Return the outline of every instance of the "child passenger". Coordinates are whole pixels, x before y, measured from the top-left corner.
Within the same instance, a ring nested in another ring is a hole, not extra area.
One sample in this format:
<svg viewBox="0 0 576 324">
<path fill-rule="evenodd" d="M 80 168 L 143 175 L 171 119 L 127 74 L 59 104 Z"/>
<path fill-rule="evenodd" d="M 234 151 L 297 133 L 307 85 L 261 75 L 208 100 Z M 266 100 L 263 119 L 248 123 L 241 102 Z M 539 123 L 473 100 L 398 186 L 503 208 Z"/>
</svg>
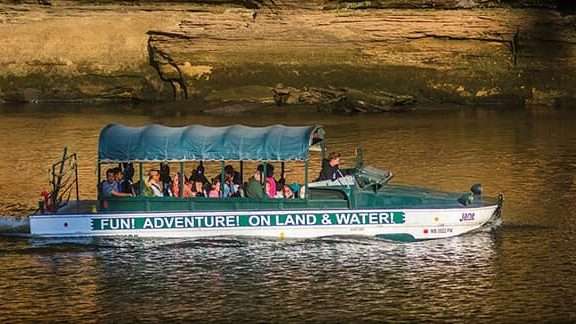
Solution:
<svg viewBox="0 0 576 324">
<path fill-rule="evenodd" d="M 220 177 L 214 177 L 212 180 L 212 184 L 209 193 L 209 198 L 219 198 L 221 197 L 220 192 L 220 183 L 221 185 Z"/>
<path fill-rule="evenodd" d="M 288 185 L 284 184 L 282 187 L 282 195 L 284 199 L 293 199 L 294 197 L 294 193 L 290 187 Z"/>
</svg>

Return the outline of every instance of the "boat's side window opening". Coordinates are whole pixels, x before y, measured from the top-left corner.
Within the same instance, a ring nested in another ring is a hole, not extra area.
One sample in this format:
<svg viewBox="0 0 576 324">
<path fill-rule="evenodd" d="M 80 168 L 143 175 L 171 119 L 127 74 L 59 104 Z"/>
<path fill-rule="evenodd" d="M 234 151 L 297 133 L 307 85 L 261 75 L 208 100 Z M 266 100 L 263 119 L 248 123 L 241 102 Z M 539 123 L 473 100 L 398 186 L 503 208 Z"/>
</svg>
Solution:
<svg viewBox="0 0 576 324">
<path fill-rule="evenodd" d="M 201 197 L 218 198 L 226 198 L 241 197 L 243 193 L 242 184 L 242 174 L 235 169 L 233 165 L 229 164 L 224 167 L 224 161 L 210 161 L 205 163 L 201 161 L 197 165 L 193 166 L 189 178 L 183 177 L 184 184 L 181 186 L 179 173 L 174 174 L 171 178 L 171 190 L 174 197 L 187 198 Z M 181 168 L 183 171 L 186 167 L 186 164 L 182 163 Z M 184 191 L 180 196 L 180 187 Z M 213 171 L 208 173 L 207 169 Z"/>
<path fill-rule="evenodd" d="M 287 199 L 304 198 L 303 185 L 297 180 L 302 180 L 303 176 L 301 167 L 296 166 L 289 169 L 285 169 L 284 163 L 280 164 L 281 168 L 278 168 L 279 162 L 267 162 L 254 165 L 255 169 L 247 181 L 240 186 L 240 196 L 255 199 Z"/>
<path fill-rule="evenodd" d="M 112 178 L 117 192 L 126 194 L 125 196 L 160 197 L 169 197 L 187 199 L 199 197 L 210 198 L 222 198 L 226 199 L 245 197 L 255 199 L 292 199 L 305 198 L 304 192 L 303 167 L 297 164 L 302 162 L 289 162 L 287 169 L 284 162 L 274 161 L 211 161 L 189 162 L 154 162 L 120 163 L 109 169 L 112 173 Z M 106 179 L 98 184 L 98 191 L 101 197 L 107 197 L 103 190 Z"/>
</svg>

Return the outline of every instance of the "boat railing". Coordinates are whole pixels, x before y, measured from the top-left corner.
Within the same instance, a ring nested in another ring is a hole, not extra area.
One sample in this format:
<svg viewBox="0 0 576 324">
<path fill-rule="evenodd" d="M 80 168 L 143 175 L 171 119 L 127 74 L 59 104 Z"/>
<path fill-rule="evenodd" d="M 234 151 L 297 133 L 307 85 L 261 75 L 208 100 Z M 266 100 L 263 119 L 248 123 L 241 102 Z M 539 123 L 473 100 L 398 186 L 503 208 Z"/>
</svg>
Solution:
<svg viewBox="0 0 576 324">
<path fill-rule="evenodd" d="M 350 201 L 344 192 L 328 188 L 311 188 L 311 199 L 257 199 L 244 197 L 222 198 L 195 197 L 191 198 L 167 197 L 148 197 L 144 196 L 130 197 L 109 197 L 101 201 L 99 208 L 99 212 L 126 212 L 130 211 L 149 212 L 192 211 L 227 211 L 250 210 L 259 211 L 272 210 L 320 208 L 331 209 L 344 209 L 351 208 Z"/>
<path fill-rule="evenodd" d="M 50 181 L 51 191 L 45 196 L 43 209 L 50 212 L 54 212 L 68 204 L 74 193 L 76 200 L 79 200 L 78 167 L 76 153 L 69 154 L 67 148 L 65 146 L 62 158 L 51 166 L 50 173 Z"/>
</svg>

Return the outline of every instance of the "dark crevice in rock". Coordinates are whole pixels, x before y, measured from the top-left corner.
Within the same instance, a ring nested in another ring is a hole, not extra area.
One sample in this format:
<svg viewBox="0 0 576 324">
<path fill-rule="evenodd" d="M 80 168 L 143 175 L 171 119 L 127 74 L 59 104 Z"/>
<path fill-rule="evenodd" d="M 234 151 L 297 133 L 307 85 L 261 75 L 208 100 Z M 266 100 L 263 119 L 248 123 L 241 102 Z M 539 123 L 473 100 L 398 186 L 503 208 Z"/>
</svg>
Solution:
<svg viewBox="0 0 576 324">
<path fill-rule="evenodd" d="M 510 42 L 510 47 L 512 54 L 512 62 L 513 66 L 517 66 L 518 57 L 519 53 L 519 44 L 520 34 L 520 30 L 521 29 L 517 28 Z"/>
<path fill-rule="evenodd" d="M 173 100 L 184 100 L 188 99 L 188 91 L 185 78 L 184 77 L 181 70 L 178 65 L 169 54 L 159 49 L 152 44 L 152 38 L 150 36 L 147 42 L 147 47 L 149 58 L 149 63 L 157 72 L 161 80 L 169 83 L 173 91 Z M 172 76 L 162 70 L 165 65 L 171 66 L 172 70 L 170 74 L 174 74 L 176 72 L 177 77 Z"/>
<path fill-rule="evenodd" d="M 189 40 L 195 39 L 199 37 L 186 35 L 186 34 L 172 32 L 158 31 L 149 31 L 148 30 L 147 35 L 152 36 L 161 36 L 178 39 Z"/>
<path fill-rule="evenodd" d="M 443 35 L 429 34 L 425 34 L 427 35 L 417 36 L 406 36 L 407 39 L 411 39 L 413 40 L 418 39 L 431 38 L 447 40 L 466 41 L 481 41 L 492 42 L 503 43 L 507 43 L 510 41 L 500 38 L 491 38 L 469 37 L 459 37 Z"/>
</svg>

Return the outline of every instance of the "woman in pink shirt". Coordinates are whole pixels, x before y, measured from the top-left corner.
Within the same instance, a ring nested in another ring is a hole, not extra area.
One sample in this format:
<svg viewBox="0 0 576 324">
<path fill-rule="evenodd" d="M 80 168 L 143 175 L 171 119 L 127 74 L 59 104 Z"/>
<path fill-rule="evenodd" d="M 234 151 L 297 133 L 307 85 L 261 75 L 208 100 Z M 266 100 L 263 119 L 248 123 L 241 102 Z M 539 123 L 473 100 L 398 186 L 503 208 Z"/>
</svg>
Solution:
<svg viewBox="0 0 576 324">
<path fill-rule="evenodd" d="M 268 198 L 275 198 L 277 193 L 276 182 L 273 176 L 274 174 L 274 167 L 273 165 L 269 163 L 265 165 L 266 167 L 264 171 L 264 165 L 259 165 L 258 170 L 264 173 L 264 174 L 263 178 L 265 179 L 265 192 Z"/>
<path fill-rule="evenodd" d="M 266 186 L 265 184 L 266 192 L 268 198 L 275 198 L 276 196 L 277 189 L 276 187 L 276 183 L 275 179 L 271 176 L 270 177 L 266 177 Z"/>
</svg>

